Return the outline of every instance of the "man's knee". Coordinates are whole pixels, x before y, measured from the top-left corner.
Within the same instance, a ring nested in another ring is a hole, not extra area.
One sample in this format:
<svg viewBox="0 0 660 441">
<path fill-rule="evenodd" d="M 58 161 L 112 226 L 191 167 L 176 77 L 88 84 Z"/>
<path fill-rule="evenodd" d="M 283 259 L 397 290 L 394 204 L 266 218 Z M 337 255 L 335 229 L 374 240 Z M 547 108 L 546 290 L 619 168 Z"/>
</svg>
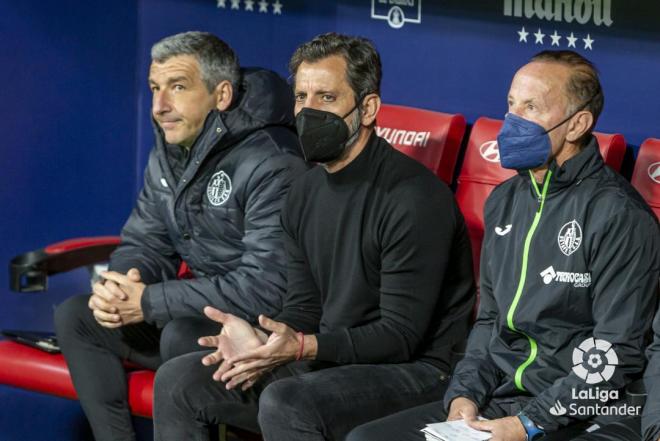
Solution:
<svg viewBox="0 0 660 441">
<path fill-rule="evenodd" d="M 77 330 L 81 323 L 93 321 L 92 313 L 88 306 L 89 299 L 88 295 L 72 296 L 67 299 L 56 308 L 54 314 L 54 323 L 56 332 L 59 339 L 66 339 L 73 331 Z"/>
<path fill-rule="evenodd" d="M 200 336 L 218 334 L 220 327 L 212 322 L 201 317 L 190 317 L 188 318 L 181 318 L 172 320 L 166 324 L 161 334 L 160 341 L 160 351 L 162 360 L 166 361 L 191 352 L 203 351 L 208 349 L 198 345 L 197 340 Z"/>
<path fill-rule="evenodd" d="M 198 402 L 204 394 L 200 392 L 211 383 L 212 368 L 202 366 L 200 354 L 189 354 L 168 361 L 159 367 L 156 373 L 154 383 L 154 417 L 164 417 L 172 412 L 189 414 L 191 418 L 196 414 Z"/>
<path fill-rule="evenodd" d="M 374 438 L 368 423 L 357 427 L 350 432 L 345 439 L 345 441 L 372 441 L 380 438 Z"/>
<path fill-rule="evenodd" d="M 259 411 L 258 415 L 259 423 L 263 430 L 270 425 L 277 424 L 289 425 L 293 423 L 291 420 L 292 415 L 305 420 L 308 424 L 313 418 L 317 411 L 314 399 L 315 395 L 304 382 L 295 377 L 291 377 L 276 381 L 267 386 L 262 393 L 259 399 Z"/>
</svg>

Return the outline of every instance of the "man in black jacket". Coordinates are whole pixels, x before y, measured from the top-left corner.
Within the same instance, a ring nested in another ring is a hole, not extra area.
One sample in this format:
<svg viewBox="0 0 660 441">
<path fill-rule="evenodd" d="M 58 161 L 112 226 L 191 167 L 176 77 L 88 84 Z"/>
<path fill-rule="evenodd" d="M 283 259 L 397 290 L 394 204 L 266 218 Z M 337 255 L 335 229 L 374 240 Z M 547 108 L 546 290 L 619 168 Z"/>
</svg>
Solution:
<svg viewBox="0 0 660 441">
<path fill-rule="evenodd" d="M 104 281 L 94 284 L 92 296 L 73 297 L 58 307 L 55 316 L 57 334 L 81 402 L 97 440 L 134 440 L 127 400 L 125 372 L 121 362 L 128 360 L 153 369 L 172 356 L 201 349 L 194 343 L 199 336 L 217 332 L 218 324 L 204 319 L 201 311 L 206 304 L 225 310 L 253 324 L 261 312 L 279 313 L 287 281 L 279 212 L 292 179 L 308 169 L 299 154 L 299 146 L 293 128 L 293 102 L 289 85 L 279 76 L 266 70 L 241 70 L 232 48 L 210 33 L 190 32 L 167 37 L 153 46 L 149 76 L 156 144 L 150 155 L 141 192 L 137 204 L 122 231 L 122 242 L 110 258 L 109 271 L 102 273 Z M 194 277 L 183 279 L 176 276 L 184 261 Z"/>
<path fill-rule="evenodd" d="M 457 366 L 443 401 L 413 409 L 357 429 L 346 439 L 356 441 L 384 439 L 383 434 L 398 440 L 421 439 L 420 428 L 437 421 L 465 419 L 472 428 L 490 432 L 493 441 L 521 441 L 538 438 L 568 440 L 594 422 L 623 417 L 640 409 L 625 407 L 624 386 L 643 375 L 645 337 L 656 305 L 660 258 L 658 221 L 638 193 L 617 173 L 605 166 L 592 131 L 603 105 L 603 94 L 596 70 L 588 60 L 571 51 L 547 51 L 539 54 L 515 74 L 508 96 L 509 111 L 497 140 L 502 166 L 519 170 L 519 174 L 497 187 L 487 200 L 484 211 L 485 227 L 480 279 L 481 299 L 477 321 L 471 333 L 464 358 Z M 479 415 L 490 421 L 476 421 Z"/>
<path fill-rule="evenodd" d="M 351 427 L 381 416 L 434 399 L 443 393 L 452 364 L 452 347 L 465 339 L 474 299 L 470 246 L 462 216 L 447 186 L 420 164 L 397 151 L 373 132 L 380 103 L 381 63 L 377 52 L 369 40 L 327 33 L 297 48 L 289 65 L 294 77 L 298 134 L 306 160 L 323 164 L 304 174 L 291 188 L 282 216 L 288 262 L 288 287 L 283 311 L 276 316 L 261 315 L 261 330 L 230 314 L 208 308 L 207 313 L 225 325 L 221 334 L 201 341 L 217 350 L 200 361 L 199 355 L 190 354 L 168 361 L 156 376 L 154 420 L 157 440 L 208 440 L 208 425 L 223 422 L 262 432 L 265 440 L 291 441 L 342 440 Z"/>
</svg>

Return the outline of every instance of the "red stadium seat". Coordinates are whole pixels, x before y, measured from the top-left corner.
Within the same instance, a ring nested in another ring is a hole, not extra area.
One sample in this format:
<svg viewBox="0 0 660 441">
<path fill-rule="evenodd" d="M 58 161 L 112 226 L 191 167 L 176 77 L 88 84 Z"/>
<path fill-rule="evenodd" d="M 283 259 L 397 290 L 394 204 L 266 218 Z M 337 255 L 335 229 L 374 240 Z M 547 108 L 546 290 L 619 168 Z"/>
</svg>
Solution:
<svg viewBox="0 0 660 441">
<path fill-rule="evenodd" d="M 644 141 L 640 147 L 636 161 L 631 181 L 632 185 L 638 190 L 653 210 L 658 218 L 660 218 L 660 139 L 651 138 Z"/>
<path fill-rule="evenodd" d="M 466 124 L 464 116 L 457 114 L 449 114 L 395 105 L 383 104 L 378 114 L 376 131 L 377 135 L 382 137 L 400 151 L 422 163 L 447 184 L 451 184 L 458 154 L 465 131 Z"/>
<path fill-rule="evenodd" d="M 50 354 L 34 348 L 10 341 L 0 341 L 0 383 L 11 386 L 70 399 L 77 399 L 77 395 L 73 386 L 65 360 L 61 354 Z M 154 372 L 147 370 L 135 370 L 128 373 L 129 406 L 134 415 L 151 418 L 152 414 L 152 401 Z"/>
<path fill-rule="evenodd" d="M 458 179 L 456 198 L 465 218 L 472 244 L 475 274 L 478 282 L 479 261 L 484 231 L 483 210 L 485 201 L 495 186 L 507 179 L 515 175 L 514 171 L 501 168 L 499 161 L 499 152 L 496 140 L 497 135 L 504 121 L 482 117 L 477 120 L 473 126 L 468 143 L 463 164 Z M 595 133 L 602 154 L 606 163 L 618 172 L 624 157 L 626 146 L 623 136 L 619 134 L 611 134 Z"/>
</svg>

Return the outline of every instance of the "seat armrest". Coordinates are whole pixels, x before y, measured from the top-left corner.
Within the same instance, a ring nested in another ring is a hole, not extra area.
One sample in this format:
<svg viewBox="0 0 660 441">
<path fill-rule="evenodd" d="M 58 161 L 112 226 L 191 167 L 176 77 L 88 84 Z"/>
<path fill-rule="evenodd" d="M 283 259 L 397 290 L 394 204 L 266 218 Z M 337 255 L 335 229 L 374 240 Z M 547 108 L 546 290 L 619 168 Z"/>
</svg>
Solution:
<svg viewBox="0 0 660 441">
<path fill-rule="evenodd" d="M 50 245 L 44 248 L 32 251 L 14 257 L 10 263 L 10 290 L 17 292 L 39 292 L 47 290 L 48 276 L 91 265 L 108 260 L 110 255 L 120 243 L 120 236 L 100 236 L 98 237 L 86 237 L 67 240 Z"/>
</svg>

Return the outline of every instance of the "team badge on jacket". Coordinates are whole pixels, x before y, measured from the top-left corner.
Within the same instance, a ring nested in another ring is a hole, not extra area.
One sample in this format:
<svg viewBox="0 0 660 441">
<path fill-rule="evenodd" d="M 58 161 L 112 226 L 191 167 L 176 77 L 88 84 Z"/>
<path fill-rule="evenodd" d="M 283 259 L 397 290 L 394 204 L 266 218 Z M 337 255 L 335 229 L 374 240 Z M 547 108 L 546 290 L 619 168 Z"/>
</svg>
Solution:
<svg viewBox="0 0 660 441">
<path fill-rule="evenodd" d="M 563 254 L 568 256 L 575 252 L 580 247 L 582 240 L 582 231 L 578 222 L 574 219 L 563 226 L 560 230 L 558 237 L 558 245 Z"/>
<path fill-rule="evenodd" d="M 211 205 L 215 206 L 219 206 L 225 203 L 228 199 L 231 193 L 232 189 L 231 179 L 229 177 L 224 171 L 219 171 L 212 176 L 207 187 L 207 197 Z"/>
</svg>

